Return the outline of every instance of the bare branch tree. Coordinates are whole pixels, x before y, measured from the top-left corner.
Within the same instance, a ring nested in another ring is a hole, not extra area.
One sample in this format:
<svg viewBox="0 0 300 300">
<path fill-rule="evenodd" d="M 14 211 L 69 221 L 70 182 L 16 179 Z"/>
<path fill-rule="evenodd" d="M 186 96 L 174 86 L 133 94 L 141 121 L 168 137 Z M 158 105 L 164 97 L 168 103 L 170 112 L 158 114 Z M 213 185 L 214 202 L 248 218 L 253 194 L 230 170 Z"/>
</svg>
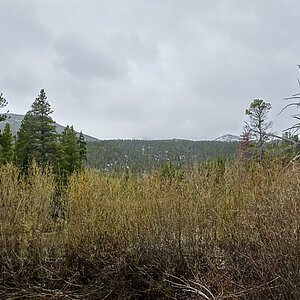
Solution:
<svg viewBox="0 0 300 300">
<path fill-rule="evenodd" d="M 288 104 L 282 109 L 280 113 L 287 109 L 289 107 L 296 107 L 296 109 L 299 109 L 300 105 L 300 100 L 297 99 L 300 99 L 300 93 L 296 93 L 292 95 L 292 96 L 284 98 L 286 100 L 297 100 L 293 102 Z M 293 135 L 298 133 L 300 130 L 300 113 L 298 113 L 291 116 L 296 120 L 296 123 L 292 126 L 288 128 L 285 129 L 284 132 L 290 131 Z M 300 80 L 298 79 L 297 79 L 299 87 L 300 89 Z M 300 65 L 298 65 L 299 70 L 300 72 Z"/>
<path fill-rule="evenodd" d="M 300 141 L 298 135 L 298 134 L 300 130 L 300 113 L 297 113 L 290 116 L 297 122 L 291 126 L 283 130 L 283 134 L 280 138 L 280 136 L 273 135 L 273 137 L 275 137 L 280 140 L 284 142 L 287 142 L 288 146 L 283 149 L 283 151 L 290 151 L 294 152 L 294 154 L 292 158 L 289 162 L 287 166 L 287 167 L 295 161 L 299 159 L 300 157 L 300 153 L 299 149 L 300 147 Z M 280 111 L 279 115 L 280 114 L 288 108 L 290 107 L 294 107 L 298 110 L 300 106 L 300 92 L 298 92 L 289 97 L 285 97 L 284 99 L 290 101 L 290 100 L 294 101 L 290 103 L 284 106 L 284 108 Z M 297 81 L 300 89 L 300 81 L 298 78 Z M 300 72 L 300 65 L 298 65 L 299 70 Z"/>
</svg>

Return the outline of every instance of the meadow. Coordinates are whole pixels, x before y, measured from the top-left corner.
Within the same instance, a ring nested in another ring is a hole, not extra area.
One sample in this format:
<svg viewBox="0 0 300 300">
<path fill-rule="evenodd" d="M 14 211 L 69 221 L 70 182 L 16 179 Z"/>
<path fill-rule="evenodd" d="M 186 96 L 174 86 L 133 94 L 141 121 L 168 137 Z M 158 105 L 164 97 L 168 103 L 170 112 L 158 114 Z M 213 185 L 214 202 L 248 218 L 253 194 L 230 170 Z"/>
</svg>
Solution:
<svg viewBox="0 0 300 300">
<path fill-rule="evenodd" d="M 0 298 L 7 299 L 300 299 L 300 169 L 298 165 L 284 169 L 280 164 L 245 166 L 241 163 L 231 162 L 222 167 L 197 165 L 189 170 L 153 170 L 140 175 L 128 173 L 120 174 L 114 173 L 108 174 L 86 169 L 69 176 L 67 184 L 59 183 L 50 168 L 40 168 L 33 164 L 25 175 L 16 167 L 9 164 L 0 166 Z"/>
</svg>

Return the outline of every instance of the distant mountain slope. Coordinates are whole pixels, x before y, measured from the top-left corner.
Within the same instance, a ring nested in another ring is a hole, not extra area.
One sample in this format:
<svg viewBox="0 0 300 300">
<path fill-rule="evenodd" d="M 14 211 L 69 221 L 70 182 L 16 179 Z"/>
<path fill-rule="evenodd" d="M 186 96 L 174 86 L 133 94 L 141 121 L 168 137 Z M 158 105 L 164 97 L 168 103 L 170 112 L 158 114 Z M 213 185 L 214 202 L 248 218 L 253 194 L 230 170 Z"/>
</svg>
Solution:
<svg viewBox="0 0 300 300">
<path fill-rule="evenodd" d="M 223 135 L 215 139 L 215 141 L 230 142 L 235 142 L 240 140 L 240 137 L 236 135 L 228 134 L 224 134 L 226 135 Z"/>
<path fill-rule="evenodd" d="M 174 140 L 106 140 L 95 142 L 87 142 L 87 166 L 94 168 L 109 171 L 121 169 L 128 169 L 129 167 L 133 170 L 145 170 L 162 166 L 167 162 L 171 161 L 178 166 L 191 166 L 196 162 L 200 162 L 209 159 L 216 159 L 219 157 L 226 159 L 234 156 L 238 147 L 238 142 L 204 141 L 195 141 L 172 139 Z"/>
<path fill-rule="evenodd" d="M 24 115 L 9 113 L 7 114 L 7 118 L 5 121 L 1 122 L 0 123 L 0 130 L 3 131 L 5 124 L 8 123 L 10 124 L 11 131 L 13 135 L 16 135 L 20 127 L 22 121 L 24 117 Z M 98 141 L 99 140 L 95 138 L 85 134 L 84 135 L 85 140 L 90 142 L 94 141 Z M 65 127 L 61 125 L 56 123 L 56 129 L 59 134 L 63 131 Z"/>
</svg>

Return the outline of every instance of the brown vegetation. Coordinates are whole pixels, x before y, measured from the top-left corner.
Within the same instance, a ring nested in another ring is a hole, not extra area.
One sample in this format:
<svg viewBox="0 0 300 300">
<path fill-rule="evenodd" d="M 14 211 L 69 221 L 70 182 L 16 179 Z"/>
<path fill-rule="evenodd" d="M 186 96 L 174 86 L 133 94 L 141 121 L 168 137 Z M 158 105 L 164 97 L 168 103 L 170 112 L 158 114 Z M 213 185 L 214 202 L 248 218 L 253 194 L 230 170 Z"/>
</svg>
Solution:
<svg viewBox="0 0 300 300">
<path fill-rule="evenodd" d="M 27 175 L 21 175 L 18 169 L 12 165 L 0 166 L 0 298 L 11 299 L 176 299 L 300 299 L 300 169 L 281 169 L 275 166 L 262 167 L 258 165 L 247 169 L 238 165 L 227 165 L 224 172 L 216 168 L 196 167 L 179 176 L 175 173 L 162 175 L 157 170 L 143 176 L 125 175 L 106 175 L 87 170 L 71 176 L 67 187 L 61 192 L 50 170 L 33 166 Z"/>
</svg>

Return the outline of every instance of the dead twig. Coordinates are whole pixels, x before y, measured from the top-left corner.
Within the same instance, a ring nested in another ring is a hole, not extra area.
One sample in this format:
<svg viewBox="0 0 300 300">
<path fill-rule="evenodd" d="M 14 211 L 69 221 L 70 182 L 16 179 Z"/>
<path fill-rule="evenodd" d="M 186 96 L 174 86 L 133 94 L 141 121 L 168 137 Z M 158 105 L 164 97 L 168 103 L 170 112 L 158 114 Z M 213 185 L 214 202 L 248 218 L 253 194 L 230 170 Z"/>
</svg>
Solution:
<svg viewBox="0 0 300 300">
<path fill-rule="evenodd" d="M 215 300 L 215 298 L 212 293 L 208 288 L 203 285 L 199 283 L 194 282 L 190 280 L 188 281 L 186 281 L 175 276 L 167 273 L 165 275 L 174 279 L 179 282 L 177 282 L 167 279 L 165 279 L 165 282 L 169 283 L 170 285 L 174 287 L 182 290 L 186 292 L 191 292 L 196 294 L 202 297 L 207 300 Z M 198 286 L 198 288 L 193 287 L 190 283 L 194 283 L 193 284 Z"/>
</svg>

